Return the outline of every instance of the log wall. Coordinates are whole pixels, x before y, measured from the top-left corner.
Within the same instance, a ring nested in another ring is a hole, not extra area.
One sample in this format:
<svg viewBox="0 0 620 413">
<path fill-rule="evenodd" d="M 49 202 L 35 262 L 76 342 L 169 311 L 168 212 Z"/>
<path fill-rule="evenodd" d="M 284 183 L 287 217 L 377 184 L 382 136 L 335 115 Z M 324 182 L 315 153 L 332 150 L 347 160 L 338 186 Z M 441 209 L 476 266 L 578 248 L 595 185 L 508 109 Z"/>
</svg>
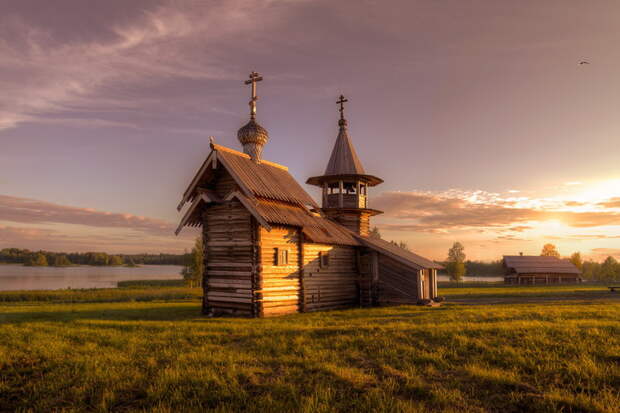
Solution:
<svg viewBox="0 0 620 413">
<path fill-rule="evenodd" d="M 348 229 L 364 236 L 367 236 L 370 230 L 370 213 L 359 211 L 354 212 L 340 211 L 335 210 L 333 211 L 327 211 L 326 214 L 333 219 Z"/>
<path fill-rule="evenodd" d="M 391 258 L 381 254 L 378 256 L 379 266 L 378 299 L 378 304 L 382 305 L 397 304 L 416 304 L 418 300 L 418 271 L 410 268 Z"/>
<path fill-rule="evenodd" d="M 303 243 L 303 276 L 302 280 L 303 292 L 302 308 L 306 311 L 313 311 L 349 307 L 359 305 L 358 287 L 359 273 L 357 266 L 357 255 L 354 247 L 308 243 Z M 329 265 L 325 267 L 320 267 L 319 256 L 321 252 L 329 252 Z"/>
<path fill-rule="evenodd" d="M 300 264 L 301 260 L 300 247 L 300 232 L 298 228 L 282 226 L 273 226 L 270 232 L 261 226 L 258 231 L 258 238 L 260 245 L 260 257 L 261 263 L 258 287 L 255 295 L 258 302 L 259 316 L 271 316 L 299 312 L 301 286 L 300 281 Z M 276 252 L 277 248 L 288 250 L 288 265 L 278 265 Z"/>
<path fill-rule="evenodd" d="M 217 177 L 213 188 L 215 192 L 219 197 L 223 198 L 236 189 L 237 187 L 236 183 L 230 174 L 223 168 L 219 168 L 217 172 Z"/>
<path fill-rule="evenodd" d="M 257 225 L 247 210 L 237 200 L 210 206 L 203 211 L 203 237 L 205 254 L 204 295 L 203 311 L 218 314 L 225 313 L 250 316 L 256 315 L 257 311 L 252 292 L 256 287 L 257 279 L 256 265 L 257 259 L 256 229 Z"/>
</svg>

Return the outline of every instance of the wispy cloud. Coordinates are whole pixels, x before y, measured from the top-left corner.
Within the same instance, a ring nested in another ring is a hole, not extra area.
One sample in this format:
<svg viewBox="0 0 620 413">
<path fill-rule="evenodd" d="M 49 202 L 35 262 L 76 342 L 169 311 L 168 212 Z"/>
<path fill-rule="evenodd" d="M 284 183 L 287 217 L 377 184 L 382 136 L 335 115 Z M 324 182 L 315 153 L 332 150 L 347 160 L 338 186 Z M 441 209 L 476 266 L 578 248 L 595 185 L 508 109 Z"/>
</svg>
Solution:
<svg viewBox="0 0 620 413">
<path fill-rule="evenodd" d="M 83 251 L 102 250 L 114 252 L 179 252 L 191 246 L 192 239 L 198 234 L 194 231 L 185 231 L 179 238 L 174 235 L 174 225 L 164 220 L 125 213 L 110 212 L 64 205 L 33 199 L 0 195 L 0 248 L 9 246 L 36 249 Z"/>
<path fill-rule="evenodd" d="M 164 104 L 160 98 L 135 93 L 137 87 L 147 88 L 153 84 L 164 84 L 169 81 L 239 78 L 240 74 L 230 67 L 225 57 L 226 45 L 229 40 L 245 36 L 248 42 L 254 42 L 247 34 L 258 26 L 283 16 L 284 9 L 266 11 L 275 2 L 267 1 L 234 0 L 223 3 L 183 3 L 168 1 L 146 10 L 134 10 L 139 6 L 128 3 L 124 7 L 135 12 L 133 19 L 110 22 L 85 40 L 75 35 L 70 41 L 58 37 L 54 30 L 59 29 L 35 24 L 28 19 L 28 13 L 0 15 L 0 85 L 3 97 L 0 103 L 0 130 L 14 127 L 23 122 L 39 120 L 49 113 L 80 112 L 87 118 L 91 109 L 118 108 L 147 110 Z M 135 127 L 133 122 L 113 122 L 91 119 L 98 126 Z M 56 121 L 73 123 L 78 120 L 64 117 Z M 166 104 L 170 106 L 173 96 L 167 96 Z"/>
<path fill-rule="evenodd" d="M 0 195 L 0 221 L 33 224 L 57 223 L 82 225 L 94 227 L 130 229 L 158 235 L 173 235 L 173 225 L 167 221 L 124 213 L 116 213 L 100 211 L 93 209 L 68 206 L 32 199 Z"/>
<path fill-rule="evenodd" d="M 480 192 L 449 191 L 441 193 L 419 192 L 384 192 L 374 200 L 374 207 L 386 211 L 386 218 L 391 218 L 391 222 L 383 227 L 390 230 L 430 232 L 444 232 L 449 230 L 479 228 L 494 228 L 522 232 L 533 227 L 527 223 L 537 222 L 559 221 L 568 226 L 582 228 L 620 225 L 620 213 L 603 209 L 583 211 L 576 211 L 561 209 L 566 203 L 553 200 L 513 200 L 509 198 L 503 198 L 497 194 Z M 614 205 L 615 200 L 611 202 L 602 206 Z"/>
</svg>

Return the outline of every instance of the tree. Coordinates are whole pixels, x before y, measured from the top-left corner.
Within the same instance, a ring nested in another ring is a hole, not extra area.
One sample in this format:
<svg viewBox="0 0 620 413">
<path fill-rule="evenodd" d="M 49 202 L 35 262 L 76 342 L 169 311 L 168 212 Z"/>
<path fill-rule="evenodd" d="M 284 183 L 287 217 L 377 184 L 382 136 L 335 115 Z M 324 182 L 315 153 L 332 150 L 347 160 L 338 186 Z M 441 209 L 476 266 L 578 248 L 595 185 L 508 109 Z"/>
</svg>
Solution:
<svg viewBox="0 0 620 413">
<path fill-rule="evenodd" d="M 465 276 L 466 272 L 466 268 L 464 262 L 448 262 L 446 266 L 446 271 L 450 277 L 451 280 L 459 282 Z"/>
<path fill-rule="evenodd" d="M 459 242 L 455 242 L 451 248 L 449 250 L 448 257 L 448 261 L 451 262 L 463 262 L 464 264 L 466 256 L 464 252 L 464 246 Z"/>
<path fill-rule="evenodd" d="M 190 287 L 201 286 L 204 269 L 204 265 L 203 244 L 202 237 L 197 237 L 194 247 L 188 257 L 186 264 L 181 271 L 181 274 Z"/>
<path fill-rule="evenodd" d="M 54 256 L 54 261 L 53 266 L 58 267 L 63 267 L 72 265 L 72 264 L 65 254 L 61 254 Z"/>
<path fill-rule="evenodd" d="M 399 247 L 408 251 L 410 251 L 409 247 L 407 242 L 403 241 L 399 241 L 397 242 L 392 240 L 392 241 L 389 242 L 394 245 Z"/>
<path fill-rule="evenodd" d="M 123 265 L 123 260 L 120 256 L 116 255 L 113 255 L 109 257 L 108 265 L 115 266 L 119 266 Z"/>
<path fill-rule="evenodd" d="M 33 266 L 48 266 L 48 262 L 46 257 L 42 252 L 38 252 L 33 256 L 31 258 L 26 264 L 26 265 Z"/>
<path fill-rule="evenodd" d="M 581 271 L 583 270 L 583 262 L 581 257 L 580 252 L 576 252 L 572 254 L 570 258 L 570 262 Z"/>
<path fill-rule="evenodd" d="M 609 281 L 617 279 L 620 272 L 620 267 L 617 260 L 613 256 L 608 256 L 605 261 L 601 264 L 600 271 L 600 279 L 602 280 Z"/>
<path fill-rule="evenodd" d="M 368 237 L 375 239 L 381 239 L 381 235 L 379 229 L 375 226 L 374 226 L 369 233 Z"/>
<path fill-rule="evenodd" d="M 542 250 L 541 252 L 541 256 L 550 256 L 559 258 L 560 256 L 559 252 L 557 251 L 556 246 L 550 243 L 544 245 Z"/>
<path fill-rule="evenodd" d="M 447 262 L 446 267 L 446 271 L 452 280 L 456 281 L 460 281 L 464 277 L 466 273 L 466 268 L 464 263 L 466 256 L 464 252 L 464 246 L 459 242 L 454 242 L 453 246 L 449 249 Z"/>
</svg>

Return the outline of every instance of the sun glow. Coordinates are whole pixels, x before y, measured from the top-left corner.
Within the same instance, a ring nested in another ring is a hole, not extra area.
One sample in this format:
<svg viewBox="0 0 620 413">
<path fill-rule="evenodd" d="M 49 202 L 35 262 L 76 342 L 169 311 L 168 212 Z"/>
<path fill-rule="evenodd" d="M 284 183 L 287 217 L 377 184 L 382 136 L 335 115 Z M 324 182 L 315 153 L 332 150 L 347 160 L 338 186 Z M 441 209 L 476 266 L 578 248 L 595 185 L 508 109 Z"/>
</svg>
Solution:
<svg viewBox="0 0 620 413">
<path fill-rule="evenodd" d="M 605 201 L 615 197 L 620 197 L 620 179 L 612 179 L 581 187 L 585 187 L 583 191 L 575 194 L 572 198 L 573 200 L 593 204 Z"/>
</svg>

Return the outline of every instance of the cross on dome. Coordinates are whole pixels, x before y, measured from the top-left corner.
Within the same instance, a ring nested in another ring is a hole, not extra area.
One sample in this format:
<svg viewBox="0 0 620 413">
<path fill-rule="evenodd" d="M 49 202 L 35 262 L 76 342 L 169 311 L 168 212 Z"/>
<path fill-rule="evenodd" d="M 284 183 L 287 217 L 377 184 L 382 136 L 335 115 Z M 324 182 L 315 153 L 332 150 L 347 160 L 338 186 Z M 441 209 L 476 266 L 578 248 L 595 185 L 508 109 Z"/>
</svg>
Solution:
<svg viewBox="0 0 620 413">
<path fill-rule="evenodd" d="M 243 83 L 247 85 L 252 84 L 251 90 L 251 94 L 252 94 L 250 102 L 249 101 L 251 119 L 256 119 L 256 103 L 258 99 L 256 92 L 256 83 L 263 80 L 263 77 L 258 73 L 253 70 L 249 76 L 249 80 L 247 80 Z"/>
</svg>

